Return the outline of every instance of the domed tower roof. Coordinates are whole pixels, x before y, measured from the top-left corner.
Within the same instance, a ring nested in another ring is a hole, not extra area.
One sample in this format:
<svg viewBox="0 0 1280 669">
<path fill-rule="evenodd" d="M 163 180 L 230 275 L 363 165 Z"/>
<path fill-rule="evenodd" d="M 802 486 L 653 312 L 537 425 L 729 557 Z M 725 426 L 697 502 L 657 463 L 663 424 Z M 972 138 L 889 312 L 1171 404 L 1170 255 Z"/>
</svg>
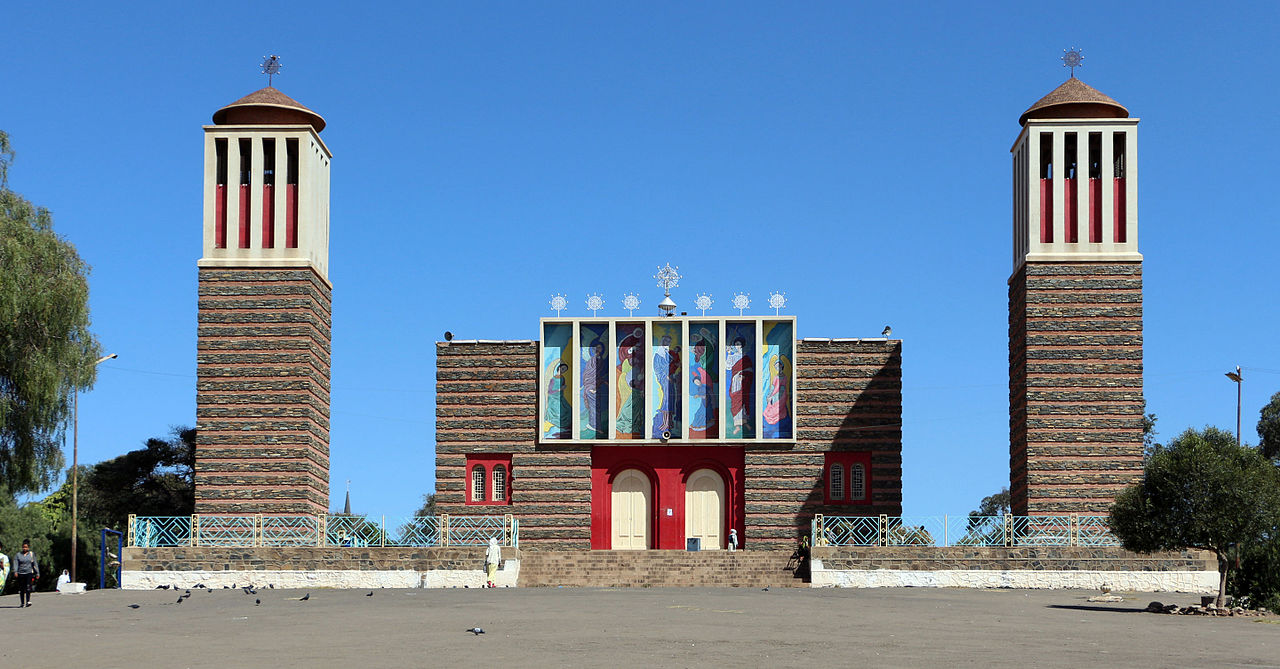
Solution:
<svg viewBox="0 0 1280 669">
<path fill-rule="evenodd" d="M 214 124 L 219 125 L 307 124 L 312 126 L 317 133 L 325 128 L 326 122 L 321 116 L 273 87 L 266 87 L 250 94 L 216 111 L 212 118 Z"/>
<path fill-rule="evenodd" d="M 1128 110 L 1113 99 L 1081 81 L 1073 76 L 1034 104 L 1020 116 L 1019 123 L 1023 126 L 1031 118 L 1126 118 L 1130 115 Z"/>
</svg>

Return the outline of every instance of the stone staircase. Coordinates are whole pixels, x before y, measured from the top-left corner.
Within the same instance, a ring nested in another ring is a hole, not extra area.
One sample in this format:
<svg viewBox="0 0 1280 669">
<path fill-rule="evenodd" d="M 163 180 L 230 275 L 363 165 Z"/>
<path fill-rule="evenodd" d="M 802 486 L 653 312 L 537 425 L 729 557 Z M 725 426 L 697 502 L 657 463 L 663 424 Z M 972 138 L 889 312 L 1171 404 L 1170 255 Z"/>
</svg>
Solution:
<svg viewBox="0 0 1280 669">
<path fill-rule="evenodd" d="M 526 587 L 809 587 L 786 568 L 791 552 L 766 550 L 689 552 L 676 550 L 547 552 L 521 550 L 518 586 Z"/>
</svg>

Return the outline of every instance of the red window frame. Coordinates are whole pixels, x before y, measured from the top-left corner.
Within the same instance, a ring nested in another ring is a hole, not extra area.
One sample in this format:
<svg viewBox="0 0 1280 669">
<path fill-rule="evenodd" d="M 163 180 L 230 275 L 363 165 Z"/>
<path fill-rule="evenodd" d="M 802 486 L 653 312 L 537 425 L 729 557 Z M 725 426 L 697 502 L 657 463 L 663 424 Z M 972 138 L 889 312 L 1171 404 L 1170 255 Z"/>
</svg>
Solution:
<svg viewBox="0 0 1280 669">
<path fill-rule="evenodd" d="M 511 454 L 475 454 L 467 456 L 465 472 L 465 505 L 472 506 L 501 506 L 510 504 L 513 477 L 511 464 L 512 458 Z M 473 500 L 473 471 L 478 466 L 484 467 L 485 475 L 485 500 Z M 497 500 L 492 499 L 494 467 L 500 464 L 505 470 L 505 487 L 503 499 Z"/>
<path fill-rule="evenodd" d="M 873 493 L 871 482 L 871 454 L 867 452 L 826 452 L 824 456 L 824 463 L 821 483 L 823 487 L 824 503 L 828 505 L 868 505 L 872 503 Z M 863 490 L 864 494 L 862 499 L 851 499 L 852 467 L 860 465 L 863 469 Z M 831 496 L 830 478 L 831 468 L 836 465 L 843 467 L 843 475 L 841 497 L 835 498 Z"/>
</svg>

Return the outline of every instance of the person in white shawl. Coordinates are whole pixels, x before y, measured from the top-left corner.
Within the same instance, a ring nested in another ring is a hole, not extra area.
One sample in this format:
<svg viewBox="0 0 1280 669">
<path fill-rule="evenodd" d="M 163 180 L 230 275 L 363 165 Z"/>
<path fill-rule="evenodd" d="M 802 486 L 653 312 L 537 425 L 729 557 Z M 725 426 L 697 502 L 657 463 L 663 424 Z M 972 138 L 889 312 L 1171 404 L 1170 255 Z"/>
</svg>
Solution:
<svg viewBox="0 0 1280 669">
<path fill-rule="evenodd" d="M 485 561 L 488 576 L 487 587 L 491 588 L 496 587 L 494 583 L 494 578 L 501 559 L 501 550 L 496 537 L 490 537 L 488 547 L 486 552 Z"/>
</svg>

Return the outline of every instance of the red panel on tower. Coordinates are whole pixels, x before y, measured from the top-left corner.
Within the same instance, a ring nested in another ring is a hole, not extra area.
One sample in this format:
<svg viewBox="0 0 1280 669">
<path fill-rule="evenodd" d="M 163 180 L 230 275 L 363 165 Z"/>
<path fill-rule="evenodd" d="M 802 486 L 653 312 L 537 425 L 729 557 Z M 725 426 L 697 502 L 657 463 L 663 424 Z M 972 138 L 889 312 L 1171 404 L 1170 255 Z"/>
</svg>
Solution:
<svg viewBox="0 0 1280 669">
<path fill-rule="evenodd" d="M 1078 227 L 1078 204 L 1077 199 L 1078 191 L 1076 178 L 1064 179 L 1064 199 L 1065 243 L 1075 243 L 1079 242 Z"/>
<path fill-rule="evenodd" d="M 1126 243 L 1126 213 L 1127 209 L 1126 202 L 1126 182 L 1125 178 L 1121 177 L 1114 180 L 1114 241 L 1117 243 Z"/>
<path fill-rule="evenodd" d="M 298 209 L 297 204 L 297 185 L 292 183 L 286 185 L 286 224 L 285 228 L 286 236 L 286 248 L 297 248 L 297 213 Z"/>
<path fill-rule="evenodd" d="M 215 210 L 215 248 L 226 248 L 227 224 L 227 216 L 226 205 L 227 196 L 225 183 L 216 185 Z"/>
<path fill-rule="evenodd" d="M 1091 178 L 1089 181 L 1088 204 L 1089 208 L 1089 243 L 1100 243 L 1102 239 L 1101 182 L 1099 178 Z"/>
<path fill-rule="evenodd" d="M 262 248 L 274 248 L 274 212 L 275 211 L 274 188 L 272 184 L 263 184 Z"/>
<path fill-rule="evenodd" d="M 1048 179 L 1042 178 L 1040 185 L 1040 243 L 1053 243 L 1053 196 L 1052 179 Z"/>
<path fill-rule="evenodd" d="M 240 187 L 239 206 L 239 248 L 249 248 L 250 203 L 249 185 L 243 183 Z"/>
</svg>

